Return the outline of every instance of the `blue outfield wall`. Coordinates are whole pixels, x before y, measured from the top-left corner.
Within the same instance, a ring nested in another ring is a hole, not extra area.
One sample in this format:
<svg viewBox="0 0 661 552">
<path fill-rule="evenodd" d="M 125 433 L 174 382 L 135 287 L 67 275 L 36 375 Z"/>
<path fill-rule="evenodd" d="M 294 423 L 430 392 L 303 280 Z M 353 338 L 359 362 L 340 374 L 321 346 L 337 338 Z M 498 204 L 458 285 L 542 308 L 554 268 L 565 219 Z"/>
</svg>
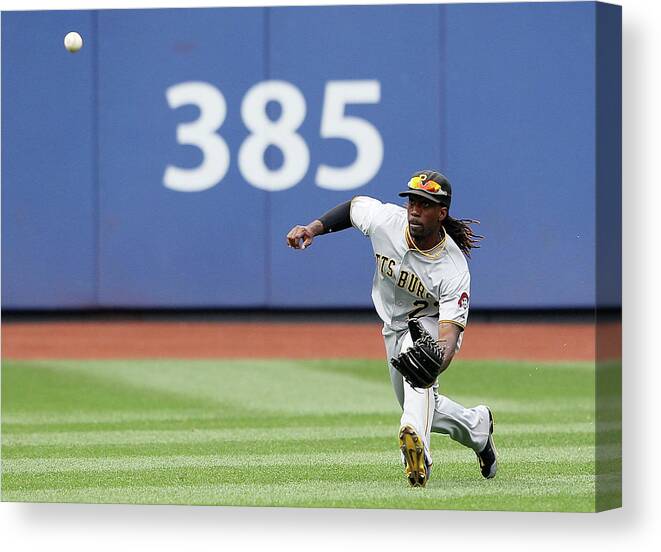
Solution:
<svg viewBox="0 0 661 552">
<path fill-rule="evenodd" d="M 81 34 L 93 37 L 94 19 L 92 12 L 58 12 L 2 13 L 2 307 L 42 307 L 47 308 L 93 306 L 96 300 L 96 147 L 94 80 L 92 45 L 79 56 L 64 55 L 62 29 L 81 29 Z"/>
<path fill-rule="evenodd" d="M 596 13 L 607 6 L 589 3 L 434 5 L 12 12 L 2 13 L 2 300 L 4 308 L 187 307 L 369 307 L 373 260 L 368 240 L 354 230 L 320 238 L 311 249 L 297 253 L 285 247 L 285 234 L 296 223 L 307 223 L 341 201 L 363 194 L 394 202 L 414 169 L 434 167 L 446 172 L 454 186 L 453 216 L 479 219 L 486 239 L 471 261 L 474 308 L 566 308 L 595 306 L 595 158 L 595 83 Z M 77 29 L 86 40 L 82 51 L 71 55 L 61 46 L 64 34 Z M 602 304 L 619 305 L 619 287 Z"/>
</svg>

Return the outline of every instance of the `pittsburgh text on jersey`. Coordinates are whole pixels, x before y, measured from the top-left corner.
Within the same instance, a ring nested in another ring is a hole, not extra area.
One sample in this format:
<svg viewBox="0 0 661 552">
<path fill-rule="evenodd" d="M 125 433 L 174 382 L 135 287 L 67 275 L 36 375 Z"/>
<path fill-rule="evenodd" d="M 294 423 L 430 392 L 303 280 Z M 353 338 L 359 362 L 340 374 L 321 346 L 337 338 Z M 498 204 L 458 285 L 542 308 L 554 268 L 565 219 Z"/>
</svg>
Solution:
<svg viewBox="0 0 661 552">
<path fill-rule="evenodd" d="M 396 261 L 378 253 L 375 254 L 377 269 L 382 275 L 392 280 L 398 287 L 406 290 L 414 296 L 424 299 L 433 300 L 433 296 L 425 287 L 418 276 L 411 271 L 400 270 L 399 276 L 396 277 L 394 269 L 396 265 Z"/>
</svg>

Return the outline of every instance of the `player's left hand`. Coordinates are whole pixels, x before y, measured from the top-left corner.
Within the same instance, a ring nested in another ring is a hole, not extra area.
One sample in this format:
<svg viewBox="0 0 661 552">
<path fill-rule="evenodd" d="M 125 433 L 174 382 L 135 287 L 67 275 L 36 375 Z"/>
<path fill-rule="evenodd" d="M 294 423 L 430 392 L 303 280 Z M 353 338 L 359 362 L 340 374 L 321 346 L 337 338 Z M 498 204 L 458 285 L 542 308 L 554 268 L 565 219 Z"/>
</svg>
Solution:
<svg viewBox="0 0 661 552">
<path fill-rule="evenodd" d="M 443 369 L 444 351 L 416 318 L 408 321 L 410 336 L 413 341 L 413 346 L 406 351 L 391 359 L 392 364 L 402 375 L 407 382 L 414 388 L 428 388 L 432 386 Z"/>
</svg>

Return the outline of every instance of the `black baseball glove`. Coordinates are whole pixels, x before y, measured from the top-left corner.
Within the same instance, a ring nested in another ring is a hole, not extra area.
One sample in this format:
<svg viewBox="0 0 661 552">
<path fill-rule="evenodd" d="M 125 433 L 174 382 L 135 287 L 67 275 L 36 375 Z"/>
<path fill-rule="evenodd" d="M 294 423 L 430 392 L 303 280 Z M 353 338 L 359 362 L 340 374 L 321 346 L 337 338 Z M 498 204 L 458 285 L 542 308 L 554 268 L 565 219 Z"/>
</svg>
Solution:
<svg viewBox="0 0 661 552">
<path fill-rule="evenodd" d="M 413 347 L 397 356 L 391 359 L 391 363 L 402 375 L 407 382 L 414 388 L 429 388 L 434 384 L 442 369 L 444 351 L 424 328 L 418 319 L 409 319 L 408 324 L 413 343 Z"/>
</svg>

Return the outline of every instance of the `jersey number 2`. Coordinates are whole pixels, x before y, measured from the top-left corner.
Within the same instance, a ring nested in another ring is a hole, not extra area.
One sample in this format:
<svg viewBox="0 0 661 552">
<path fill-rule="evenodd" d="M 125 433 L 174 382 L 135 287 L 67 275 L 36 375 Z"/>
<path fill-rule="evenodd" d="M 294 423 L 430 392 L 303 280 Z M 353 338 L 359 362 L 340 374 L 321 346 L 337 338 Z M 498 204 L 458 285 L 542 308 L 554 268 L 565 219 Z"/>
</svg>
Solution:
<svg viewBox="0 0 661 552">
<path fill-rule="evenodd" d="M 422 311 L 429 307 L 429 301 L 418 300 L 413 303 L 414 306 L 417 306 L 417 308 L 413 310 L 409 313 L 408 318 L 414 318 Z"/>
</svg>

